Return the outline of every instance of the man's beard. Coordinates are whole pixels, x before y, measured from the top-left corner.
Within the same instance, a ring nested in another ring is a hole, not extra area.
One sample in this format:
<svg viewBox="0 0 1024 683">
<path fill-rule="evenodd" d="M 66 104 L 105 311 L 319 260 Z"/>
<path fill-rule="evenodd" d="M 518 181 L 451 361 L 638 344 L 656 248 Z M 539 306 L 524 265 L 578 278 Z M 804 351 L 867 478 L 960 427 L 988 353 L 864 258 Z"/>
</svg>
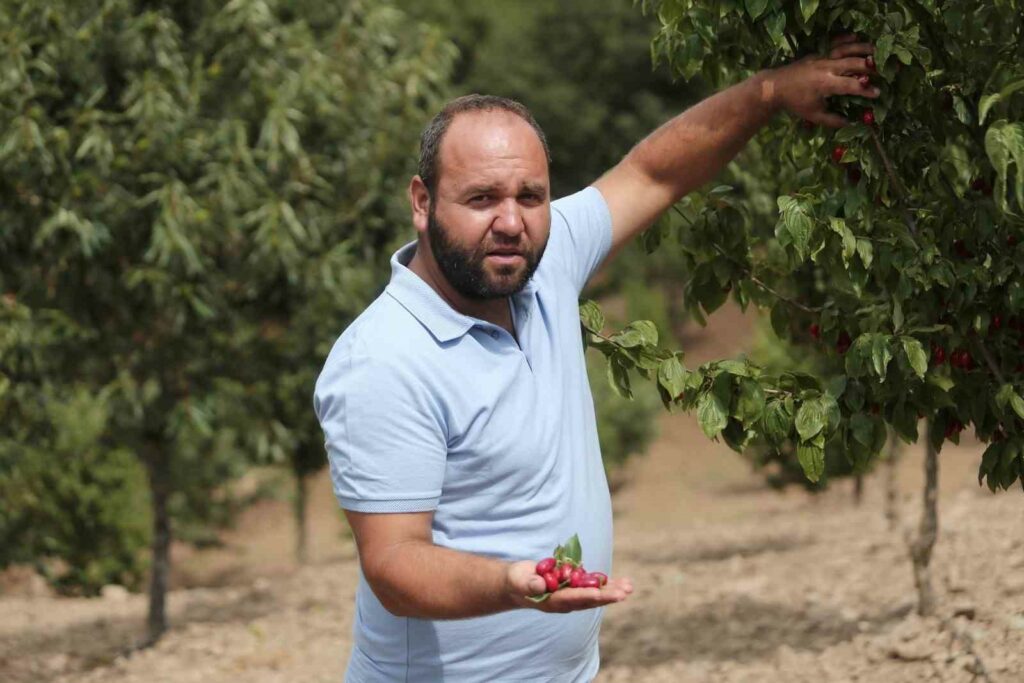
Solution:
<svg viewBox="0 0 1024 683">
<path fill-rule="evenodd" d="M 488 249 L 501 249 L 500 245 L 467 251 L 450 239 L 450 232 L 436 217 L 433 206 L 431 206 L 428 215 L 428 234 L 432 253 L 442 273 L 451 285 L 465 298 L 475 300 L 487 300 L 507 297 L 521 291 L 534 273 L 546 248 L 546 242 L 539 249 L 532 249 L 526 244 L 509 247 L 521 250 L 526 267 L 501 265 L 496 268 L 497 275 L 492 275 L 486 268 L 485 261 Z"/>
</svg>

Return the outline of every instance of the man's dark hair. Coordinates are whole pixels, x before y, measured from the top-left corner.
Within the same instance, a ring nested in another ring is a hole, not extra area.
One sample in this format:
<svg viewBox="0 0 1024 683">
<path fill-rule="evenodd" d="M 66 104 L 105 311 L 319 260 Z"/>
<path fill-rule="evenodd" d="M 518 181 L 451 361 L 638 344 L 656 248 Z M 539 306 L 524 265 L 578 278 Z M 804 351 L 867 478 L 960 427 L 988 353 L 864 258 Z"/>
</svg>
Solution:
<svg viewBox="0 0 1024 683">
<path fill-rule="evenodd" d="M 435 194 L 439 176 L 439 153 L 443 138 L 454 117 L 462 112 L 502 110 L 515 114 L 524 120 L 536 131 L 542 145 L 549 164 L 551 160 L 550 153 L 544 133 L 528 109 L 520 102 L 507 98 L 490 95 L 471 94 L 454 99 L 447 103 L 425 128 L 421 137 L 418 173 L 432 198 Z"/>
</svg>

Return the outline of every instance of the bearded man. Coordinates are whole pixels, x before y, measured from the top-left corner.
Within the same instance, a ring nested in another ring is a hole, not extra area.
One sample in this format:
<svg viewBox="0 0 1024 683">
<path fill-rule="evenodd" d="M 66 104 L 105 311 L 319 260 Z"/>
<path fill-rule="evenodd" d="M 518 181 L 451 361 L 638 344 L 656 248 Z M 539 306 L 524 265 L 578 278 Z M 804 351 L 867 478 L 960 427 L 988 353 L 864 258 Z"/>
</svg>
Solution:
<svg viewBox="0 0 1024 683">
<path fill-rule="evenodd" d="M 627 599 L 634 587 L 628 578 L 613 578 L 602 588 L 563 588 L 539 603 L 526 599 L 546 590 L 533 564 L 574 533 L 579 533 L 587 569 L 611 574 L 612 515 L 585 366 L 577 298 L 591 275 L 684 195 L 711 180 L 770 119 L 783 109 L 812 122 L 837 127 L 846 122 L 825 109 L 831 95 L 879 96 L 878 89 L 859 83 L 874 47 L 844 35 L 827 57 L 811 57 L 758 74 L 697 104 L 655 130 L 591 186 L 553 202 L 549 198 L 548 149 L 543 132 L 523 105 L 498 97 L 473 95 L 453 100 L 429 123 L 422 136 L 419 169 L 408 190 L 417 237 L 391 256 L 391 281 L 381 295 L 340 335 L 317 381 L 314 404 L 324 432 L 334 491 L 355 535 L 360 561 L 353 644 L 346 680 L 350 683 L 457 681 L 527 681 L 569 683 L 593 680 L 599 667 L 598 634 L 604 607 Z"/>
</svg>

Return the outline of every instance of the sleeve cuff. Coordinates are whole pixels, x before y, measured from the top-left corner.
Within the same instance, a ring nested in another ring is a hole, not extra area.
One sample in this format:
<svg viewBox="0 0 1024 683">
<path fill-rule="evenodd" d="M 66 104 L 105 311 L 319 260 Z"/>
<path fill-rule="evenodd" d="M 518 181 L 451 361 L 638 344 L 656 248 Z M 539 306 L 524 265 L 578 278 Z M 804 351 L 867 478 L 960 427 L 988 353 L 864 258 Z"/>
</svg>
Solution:
<svg viewBox="0 0 1024 683">
<path fill-rule="evenodd" d="M 338 502 L 342 508 L 353 512 L 374 513 L 397 513 L 433 511 L 438 507 L 439 497 L 398 500 L 366 500 L 343 497 L 338 497 Z"/>
</svg>

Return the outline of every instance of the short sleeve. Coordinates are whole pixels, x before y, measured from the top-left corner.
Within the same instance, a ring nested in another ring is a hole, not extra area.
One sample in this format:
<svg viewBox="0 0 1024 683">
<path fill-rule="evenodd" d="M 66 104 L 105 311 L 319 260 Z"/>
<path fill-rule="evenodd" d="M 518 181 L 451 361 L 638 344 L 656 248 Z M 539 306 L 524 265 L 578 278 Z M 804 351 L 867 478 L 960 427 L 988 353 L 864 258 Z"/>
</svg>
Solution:
<svg viewBox="0 0 1024 683">
<path fill-rule="evenodd" d="M 422 383 L 398 362 L 353 353 L 329 357 L 317 382 L 314 397 L 314 407 L 323 431 L 334 492 L 342 508 L 358 512 L 387 513 L 428 511 L 436 508 L 440 498 L 446 465 L 447 440 L 442 413 Z"/>
<path fill-rule="evenodd" d="M 593 185 L 551 203 L 551 234 L 544 258 L 551 258 L 568 273 L 578 293 L 583 289 L 587 282 L 598 269 L 610 251 L 612 239 L 610 211 L 600 191 Z"/>
</svg>

